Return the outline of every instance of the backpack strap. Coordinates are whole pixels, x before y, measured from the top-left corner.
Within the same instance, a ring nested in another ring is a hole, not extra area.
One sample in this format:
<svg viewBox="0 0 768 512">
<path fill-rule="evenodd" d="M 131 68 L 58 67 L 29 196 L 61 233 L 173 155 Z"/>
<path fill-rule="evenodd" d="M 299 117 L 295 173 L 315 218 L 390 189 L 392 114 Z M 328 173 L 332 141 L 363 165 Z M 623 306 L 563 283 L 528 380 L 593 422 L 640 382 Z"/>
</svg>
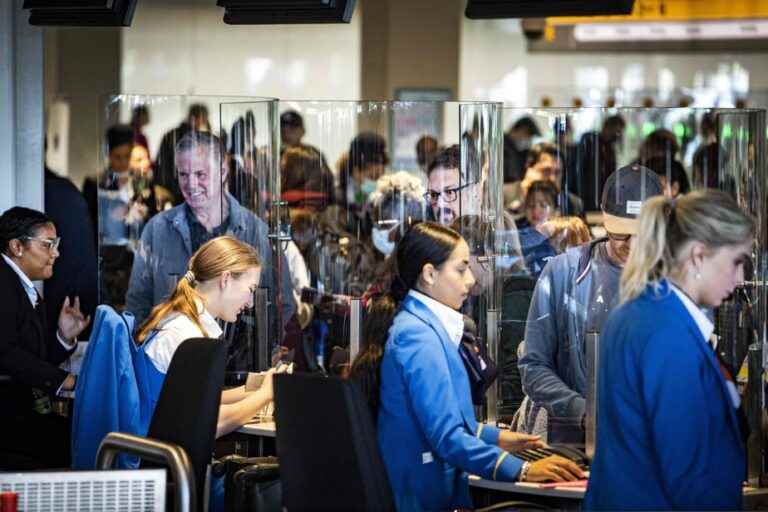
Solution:
<svg viewBox="0 0 768 512">
<path fill-rule="evenodd" d="M 576 284 L 579 284 L 588 274 L 591 267 L 593 252 L 597 244 L 607 241 L 608 237 L 601 237 L 587 244 L 585 244 L 579 247 L 579 258 L 576 276 Z"/>
</svg>

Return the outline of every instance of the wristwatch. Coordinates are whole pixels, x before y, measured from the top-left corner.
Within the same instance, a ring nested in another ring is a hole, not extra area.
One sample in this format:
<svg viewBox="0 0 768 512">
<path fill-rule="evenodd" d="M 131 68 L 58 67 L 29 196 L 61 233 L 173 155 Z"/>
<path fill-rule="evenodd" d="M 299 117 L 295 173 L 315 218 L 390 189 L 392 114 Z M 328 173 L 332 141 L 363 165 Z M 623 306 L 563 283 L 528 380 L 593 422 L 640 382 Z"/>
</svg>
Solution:
<svg viewBox="0 0 768 512">
<path fill-rule="evenodd" d="M 520 483 L 526 481 L 527 476 L 529 472 L 531 466 L 531 462 L 525 461 L 522 466 L 517 479 Z"/>
</svg>

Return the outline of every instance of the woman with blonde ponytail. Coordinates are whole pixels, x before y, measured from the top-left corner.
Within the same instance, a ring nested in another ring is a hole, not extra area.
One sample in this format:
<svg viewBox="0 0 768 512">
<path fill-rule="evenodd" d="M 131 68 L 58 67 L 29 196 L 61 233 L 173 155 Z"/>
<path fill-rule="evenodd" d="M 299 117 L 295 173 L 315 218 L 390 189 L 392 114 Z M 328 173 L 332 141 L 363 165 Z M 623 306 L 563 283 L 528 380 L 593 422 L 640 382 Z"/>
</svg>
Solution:
<svg viewBox="0 0 768 512">
<path fill-rule="evenodd" d="M 204 337 L 219 338 L 223 332 L 216 320 L 234 322 L 241 311 L 251 306 L 254 289 L 258 286 L 261 269 L 260 258 L 253 247 L 230 236 L 221 236 L 206 242 L 191 256 L 186 274 L 180 279 L 168 300 L 156 306 L 148 318 L 139 328 L 136 338 L 138 344 L 145 344 L 144 351 L 150 364 L 141 365 L 137 372 L 143 402 L 149 409 L 149 415 L 154 410 L 170 362 L 178 346 L 187 339 Z M 272 380 L 270 371 L 259 390 L 253 393 L 246 393 L 243 386 L 223 391 L 217 426 L 217 437 L 235 430 L 254 417 L 256 413 L 272 400 Z"/>
<path fill-rule="evenodd" d="M 743 266 L 752 252 L 755 223 L 726 192 L 702 189 L 674 199 L 657 197 L 648 200 L 640 212 L 638 234 L 621 277 L 621 304 L 610 316 L 601 335 L 596 450 L 584 505 L 585 510 L 654 510 L 693 509 L 740 510 L 746 463 L 743 440 L 736 413 L 741 401 L 732 376 L 709 342 L 715 326 L 704 311 L 719 306 L 744 278 Z"/>
</svg>

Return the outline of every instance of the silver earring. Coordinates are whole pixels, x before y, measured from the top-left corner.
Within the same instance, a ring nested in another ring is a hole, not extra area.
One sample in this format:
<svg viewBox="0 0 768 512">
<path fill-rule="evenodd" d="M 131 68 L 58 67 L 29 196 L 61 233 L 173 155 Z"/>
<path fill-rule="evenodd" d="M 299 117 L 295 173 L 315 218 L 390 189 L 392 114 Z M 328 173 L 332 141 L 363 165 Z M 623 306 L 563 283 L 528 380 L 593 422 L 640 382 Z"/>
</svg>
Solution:
<svg viewBox="0 0 768 512">
<path fill-rule="evenodd" d="M 697 271 L 694 276 L 696 280 L 700 280 L 701 278 L 701 274 Z"/>
</svg>

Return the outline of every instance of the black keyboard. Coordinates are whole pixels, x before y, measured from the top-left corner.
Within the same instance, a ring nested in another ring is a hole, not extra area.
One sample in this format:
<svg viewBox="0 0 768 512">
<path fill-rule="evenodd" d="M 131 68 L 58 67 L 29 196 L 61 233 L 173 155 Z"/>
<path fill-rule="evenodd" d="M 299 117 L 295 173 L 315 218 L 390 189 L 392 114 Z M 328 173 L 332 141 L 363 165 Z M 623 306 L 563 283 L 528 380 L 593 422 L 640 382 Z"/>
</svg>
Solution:
<svg viewBox="0 0 768 512">
<path fill-rule="evenodd" d="M 589 462 L 585 454 L 579 450 L 571 447 L 554 445 L 550 447 L 530 449 L 515 453 L 516 456 L 523 460 L 530 462 L 537 461 L 552 455 L 557 455 L 568 459 L 574 462 L 583 470 L 588 470 L 589 466 Z"/>
</svg>

